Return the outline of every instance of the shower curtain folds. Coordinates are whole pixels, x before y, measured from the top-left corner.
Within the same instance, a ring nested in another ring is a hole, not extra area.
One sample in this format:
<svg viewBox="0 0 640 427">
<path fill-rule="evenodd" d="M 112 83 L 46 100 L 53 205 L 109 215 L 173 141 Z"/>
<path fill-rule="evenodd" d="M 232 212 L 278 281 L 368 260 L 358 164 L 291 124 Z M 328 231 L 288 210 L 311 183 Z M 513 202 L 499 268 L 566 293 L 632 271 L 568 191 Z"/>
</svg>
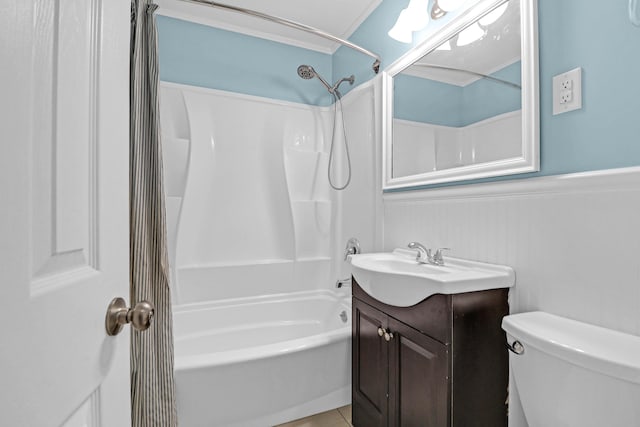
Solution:
<svg viewBox="0 0 640 427">
<path fill-rule="evenodd" d="M 132 306 L 143 300 L 150 300 L 155 306 L 154 321 L 146 332 L 131 331 L 131 384 L 132 426 L 137 427 L 177 427 L 177 415 L 175 403 L 174 360 L 172 322 L 165 216 L 165 209 L 159 117 L 157 35 L 154 13 L 158 6 L 147 0 L 133 0 L 131 19 L 130 108 L 130 298 Z"/>
</svg>

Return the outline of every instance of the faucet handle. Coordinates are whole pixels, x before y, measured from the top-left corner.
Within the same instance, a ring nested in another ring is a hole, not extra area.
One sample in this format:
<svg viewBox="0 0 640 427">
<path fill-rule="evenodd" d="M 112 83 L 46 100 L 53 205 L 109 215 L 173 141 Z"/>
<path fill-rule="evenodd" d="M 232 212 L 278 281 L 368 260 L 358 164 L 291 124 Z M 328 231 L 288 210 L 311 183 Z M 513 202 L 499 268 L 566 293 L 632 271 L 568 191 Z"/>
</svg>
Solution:
<svg viewBox="0 0 640 427">
<path fill-rule="evenodd" d="M 440 265 L 444 265 L 444 261 L 442 252 L 446 250 L 451 250 L 451 248 L 438 248 L 435 253 L 433 257 L 433 260 L 434 264 Z"/>
<path fill-rule="evenodd" d="M 349 255 L 361 254 L 361 249 L 360 244 L 357 238 L 353 237 L 347 241 L 344 254 L 344 258 L 345 262 L 347 260 Z"/>
</svg>

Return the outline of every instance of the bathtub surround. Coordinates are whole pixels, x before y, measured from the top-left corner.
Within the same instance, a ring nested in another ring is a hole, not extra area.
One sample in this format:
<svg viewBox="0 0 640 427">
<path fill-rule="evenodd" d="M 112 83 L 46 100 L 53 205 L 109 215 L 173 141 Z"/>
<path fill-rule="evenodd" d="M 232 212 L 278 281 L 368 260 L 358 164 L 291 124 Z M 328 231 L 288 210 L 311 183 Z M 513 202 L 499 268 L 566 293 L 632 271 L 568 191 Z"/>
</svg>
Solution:
<svg viewBox="0 0 640 427">
<path fill-rule="evenodd" d="M 131 329 L 131 389 L 132 427 L 173 427 L 177 425 L 174 376 L 172 307 L 169 283 L 165 212 L 165 197 L 162 170 L 162 152 L 159 120 L 157 39 L 154 14 L 157 6 L 148 0 L 135 0 L 132 4 L 131 60 L 130 153 L 130 284 L 131 306 L 142 300 L 152 301 L 155 307 L 153 321 L 149 329 L 143 332 Z"/>
<path fill-rule="evenodd" d="M 161 105 L 168 211 L 167 215 L 170 257 L 176 306 L 176 376 L 180 419 L 183 425 L 218 416 L 216 411 L 224 411 L 224 425 L 261 426 L 284 422 L 350 403 L 350 288 L 335 289 L 335 280 L 349 276 L 348 264 L 342 260 L 347 238 L 357 235 L 365 251 L 373 250 L 381 220 L 375 167 L 377 131 L 374 115 L 379 107 L 379 86 L 366 84 L 342 99 L 347 138 L 359 155 L 352 163 L 354 174 L 350 186 L 342 192 L 330 191 L 326 176 L 333 109 L 170 83 L 161 83 Z M 246 382 L 252 377 L 256 391 L 273 398 L 247 398 Z M 211 405 L 211 395 L 219 396 L 219 406 Z M 210 316 L 200 325 L 193 318 Z M 336 166 L 344 166 L 344 159 L 338 155 Z M 343 141 L 336 139 L 339 155 Z M 221 348 L 222 341 L 234 346 Z M 207 403 L 198 403 L 206 395 Z M 244 401 L 240 407 L 232 402 Z"/>
<path fill-rule="evenodd" d="M 177 304 L 326 288 L 331 276 L 331 246 L 335 238 L 336 210 L 336 193 L 330 191 L 326 177 L 332 112 L 330 108 L 310 106 L 215 90 L 163 83 L 161 95 L 164 139 L 167 152 L 180 153 L 166 158 L 170 260 L 174 270 Z"/>
</svg>

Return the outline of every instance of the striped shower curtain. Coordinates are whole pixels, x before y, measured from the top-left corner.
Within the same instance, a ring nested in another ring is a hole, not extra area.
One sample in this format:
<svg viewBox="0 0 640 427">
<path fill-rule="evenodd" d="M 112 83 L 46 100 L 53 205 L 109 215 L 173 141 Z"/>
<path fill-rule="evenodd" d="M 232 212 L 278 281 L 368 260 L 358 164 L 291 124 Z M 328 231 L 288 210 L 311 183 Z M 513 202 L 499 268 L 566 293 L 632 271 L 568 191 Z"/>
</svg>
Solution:
<svg viewBox="0 0 640 427">
<path fill-rule="evenodd" d="M 132 423 L 133 427 L 173 427 L 177 425 L 173 368 L 173 340 L 168 258 L 166 240 L 165 209 L 159 118 L 157 37 L 154 13 L 157 7 L 148 0 L 132 0 L 131 33 L 130 94 L 130 296 L 132 306 L 142 300 L 150 300 L 155 306 L 155 313 L 152 325 L 147 331 L 139 332 L 132 328 L 131 337 L 131 379 Z"/>
</svg>

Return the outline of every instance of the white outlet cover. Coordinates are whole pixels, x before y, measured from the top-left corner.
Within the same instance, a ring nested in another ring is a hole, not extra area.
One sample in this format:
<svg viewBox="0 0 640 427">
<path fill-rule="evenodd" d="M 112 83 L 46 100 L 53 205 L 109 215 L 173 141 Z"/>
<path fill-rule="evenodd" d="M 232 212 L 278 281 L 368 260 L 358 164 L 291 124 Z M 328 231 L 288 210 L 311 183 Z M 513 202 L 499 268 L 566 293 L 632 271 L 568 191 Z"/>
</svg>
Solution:
<svg viewBox="0 0 640 427">
<path fill-rule="evenodd" d="M 563 113 L 583 108 L 582 107 L 582 70 L 580 67 L 553 77 L 553 115 L 557 115 Z M 571 91 L 570 101 L 568 102 L 562 103 L 562 95 L 568 91 Z M 569 84 L 565 86 L 564 82 L 569 82 Z M 568 86 L 571 89 L 564 89 Z"/>
</svg>

